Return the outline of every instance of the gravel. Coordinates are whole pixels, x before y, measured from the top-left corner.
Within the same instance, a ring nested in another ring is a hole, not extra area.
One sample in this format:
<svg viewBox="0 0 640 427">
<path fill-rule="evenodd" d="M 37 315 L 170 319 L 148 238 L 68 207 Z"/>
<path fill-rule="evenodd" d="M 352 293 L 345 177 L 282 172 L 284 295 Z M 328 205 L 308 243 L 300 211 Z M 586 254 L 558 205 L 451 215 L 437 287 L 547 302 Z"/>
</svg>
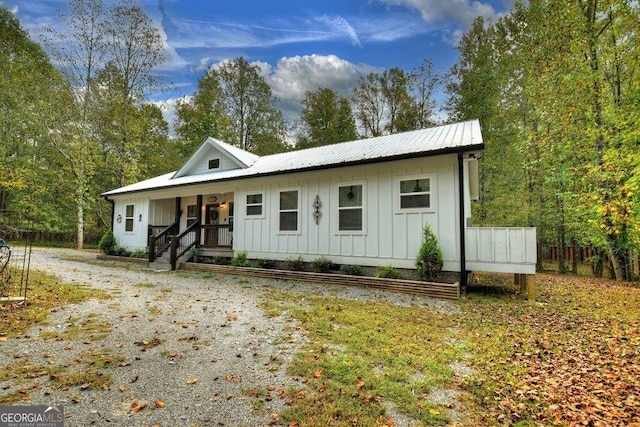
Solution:
<svg viewBox="0 0 640 427">
<path fill-rule="evenodd" d="M 259 306 L 271 288 L 361 300 L 383 300 L 402 306 L 417 304 L 444 313 L 455 313 L 458 309 L 454 302 L 352 287 L 336 287 L 269 280 L 187 272 L 153 272 L 142 265 L 97 261 L 95 252 L 57 249 L 33 248 L 31 268 L 55 274 L 63 281 L 107 291 L 113 298 L 105 300 L 96 299 L 54 310 L 45 324 L 27 331 L 23 336 L 0 343 L 0 364 L 6 366 L 22 360 L 35 365 L 65 366 L 69 369 L 85 366 L 77 363 L 78 357 L 91 351 L 114 354 L 124 358 L 117 365 L 104 369 L 114 378 L 107 390 L 85 390 L 77 386 L 64 390 L 50 388 L 46 376 L 32 380 L 38 385 L 27 390 L 31 397 L 29 405 L 65 405 L 66 426 L 109 425 L 120 426 L 261 426 L 277 424 L 277 415 L 285 403 L 277 391 L 295 384 L 295 380 L 286 374 L 286 366 L 304 343 L 305 337 L 286 316 L 267 317 Z M 95 339 L 81 333 L 75 341 L 43 339 L 42 332 L 62 332 L 71 326 L 88 320 L 108 325 L 109 332 L 107 338 Z M 16 391 L 17 386 L 10 382 L 0 382 L 0 394 Z M 147 406 L 135 412 L 145 402 Z"/>
</svg>

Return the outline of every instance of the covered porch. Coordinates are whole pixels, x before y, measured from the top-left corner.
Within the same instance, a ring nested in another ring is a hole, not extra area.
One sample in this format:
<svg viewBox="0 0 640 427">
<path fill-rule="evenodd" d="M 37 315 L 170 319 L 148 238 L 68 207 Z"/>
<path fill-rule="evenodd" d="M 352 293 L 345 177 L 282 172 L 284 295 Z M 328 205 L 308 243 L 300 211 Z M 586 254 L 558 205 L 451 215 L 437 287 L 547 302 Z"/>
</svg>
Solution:
<svg viewBox="0 0 640 427">
<path fill-rule="evenodd" d="M 234 209 L 233 193 L 198 194 L 200 195 L 151 200 L 149 207 L 149 218 L 147 235 L 149 259 L 150 266 L 154 263 L 168 264 L 169 269 L 176 270 L 179 261 L 189 259 L 196 249 L 203 255 L 214 255 L 233 256 L 233 231 Z"/>
</svg>

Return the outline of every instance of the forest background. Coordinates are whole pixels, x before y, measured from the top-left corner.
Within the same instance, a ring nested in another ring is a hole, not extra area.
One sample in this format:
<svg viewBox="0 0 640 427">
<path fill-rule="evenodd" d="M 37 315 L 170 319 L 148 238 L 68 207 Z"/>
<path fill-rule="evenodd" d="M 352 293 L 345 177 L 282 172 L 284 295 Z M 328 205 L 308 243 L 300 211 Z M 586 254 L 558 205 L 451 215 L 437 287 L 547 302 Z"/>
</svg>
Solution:
<svg viewBox="0 0 640 427">
<path fill-rule="evenodd" d="M 443 122 L 441 111 L 446 111 L 446 123 L 479 118 L 486 146 L 481 163 L 481 198 L 473 207 L 474 225 L 537 226 L 541 261 L 550 245 L 558 248 L 558 270 L 567 271 L 563 250 L 569 246 L 591 247 L 595 266 L 606 257 L 617 280 L 630 279 L 632 254 L 639 246 L 640 122 L 640 6 L 633 0 L 546 0 L 517 3 L 509 14 L 492 23 L 479 18 L 458 43 L 459 59 L 448 72 L 437 73 L 429 57 L 414 71 L 395 68 L 363 76 L 347 98 L 327 86 L 305 94 L 299 119 L 294 123 L 286 122 L 258 68 L 239 56 L 206 70 L 193 97 L 177 106 L 173 134 L 158 107 L 147 101 L 150 93 L 163 88 L 153 69 L 164 62 L 160 34 L 144 11 L 131 0 L 106 8 L 101 0 L 71 0 L 68 13 L 58 17 L 66 24 L 62 32 L 50 29 L 42 40 L 31 40 L 10 11 L 0 8 L 0 210 L 13 227 L 34 229 L 38 240 L 94 244 L 111 225 L 111 205 L 99 196 L 105 191 L 177 169 L 207 136 L 216 137 L 261 155 L 429 127 Z M 435 91 L 443 88 L 448 97 L 441 106 L 434 99 Z"/>
</svg>

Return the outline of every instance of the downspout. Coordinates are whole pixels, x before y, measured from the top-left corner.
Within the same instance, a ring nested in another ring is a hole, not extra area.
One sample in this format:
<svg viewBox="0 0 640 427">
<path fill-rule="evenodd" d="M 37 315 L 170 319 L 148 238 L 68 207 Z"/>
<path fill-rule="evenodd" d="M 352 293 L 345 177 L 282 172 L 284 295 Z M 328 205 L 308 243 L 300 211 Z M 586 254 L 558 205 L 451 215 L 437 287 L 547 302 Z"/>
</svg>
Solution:
<svg viewBox="0 0 640 427">
<path fill-rule="evenodd" d="M 462 293 L 466 293 L 467 282 L 466 259 L 466 250 L 465 235 L 466 221 L 465 214 L 464 191 L 464 168 L 463 153 L 458 151 L 458 170 L 459 192 L 459 219 L 460 241 L 460 284 Z"/>
</svg>

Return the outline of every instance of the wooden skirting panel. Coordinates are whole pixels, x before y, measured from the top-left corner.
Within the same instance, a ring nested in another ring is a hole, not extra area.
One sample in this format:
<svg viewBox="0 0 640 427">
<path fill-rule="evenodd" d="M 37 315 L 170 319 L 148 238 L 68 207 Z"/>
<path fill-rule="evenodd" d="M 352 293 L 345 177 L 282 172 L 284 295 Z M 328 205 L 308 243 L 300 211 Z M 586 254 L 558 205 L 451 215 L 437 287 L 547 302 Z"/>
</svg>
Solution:
<svg viewBox="0 0 640 427">
<path fill-rule="evenodd" d="M 237 267 L 222 265 L 195 263 L 180 263 L 179 269 L 194 271 L 203 271 L 224 274 L 294 281 L 302 281 L 323 284 L 366 287 L 384 290 L 445 299 L 457 299 L 460 294 L 460 287 L 458 282 L 453 284 L 393 279 L 335 274 L 330 274 L 267 269 L 248 267 Z"/>
</svg>

